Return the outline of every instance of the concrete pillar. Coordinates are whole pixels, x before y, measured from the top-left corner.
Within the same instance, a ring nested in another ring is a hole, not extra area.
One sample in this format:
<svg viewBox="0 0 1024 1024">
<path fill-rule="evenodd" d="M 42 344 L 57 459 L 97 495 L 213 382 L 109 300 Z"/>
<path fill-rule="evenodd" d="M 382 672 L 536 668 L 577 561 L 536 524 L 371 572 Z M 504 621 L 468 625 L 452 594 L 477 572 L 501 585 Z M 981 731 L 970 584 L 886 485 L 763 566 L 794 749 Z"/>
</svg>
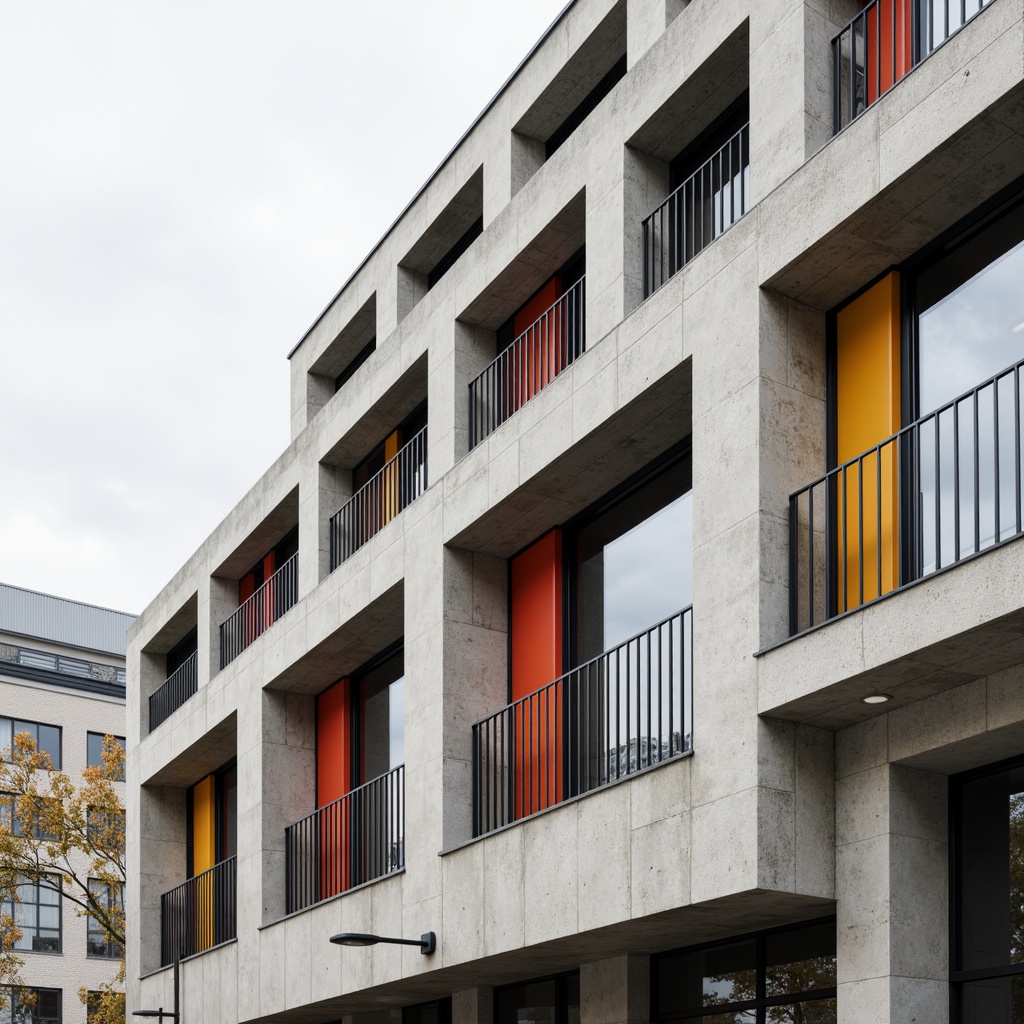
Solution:
<svg viewBox="0 0 1024 1024">
<path fill-rule="evenodd" d="M 580 1024 L 647 1024 L 650 1018 L 650 978 L 649 957 L 640 955 L 624 955 L 581 965 L 580 974 Z"/>
<path fill-rule="evenodd" d="M 622 321 L 624 314 L 624 251 L 623 228 L 626 218 L 624 171 L 618 149 L 608 151 L 599 167 L 595 168 L 587 186 L 586 203 L 586 337 L 588 348 L 595 344 Z"/>
<path fill-rule="evenodd" d="M 198 599 L 197 660 L 197 686 L 201 687 L 220 671 L 220 626 L 238 607 L 238 581 L 212 576 L 203 579 L 200 584 Z"/>
<path fill-rule="evenodd" d="M 840 1024 L 869 1021 L 881 1024 L 910 1024 L 922 1021 L 941 1024 L 949 1020 L 947 778 L 891 763 L 872 763 L 865 745 L 844 744 L 837 769 L 836 848 L 838 1002 Z"/>
<path fill-rule="evenodd" d="M 687 6 L 689 0 L 628 0 L 627 11 L 627 64 L 630 69 L 657 40 L 676 16 Z"/>
<path fill-rule="evenodd" d="M 444 457 L 451 458 L 452 466 L 468 453 L 470 441 L 469 420 L 470 411 L 469 384 L 496 356 L 496 340 L 494 332 L 471 326 L 456 321 L 454 328 L 454 347 L 451 379 L 453 383 L 450 405 L 445 407 L 453 410 L 454 418 L 452 422 L 453 435 L 445 448 Z"/>
<path fill-rule="evenodd" d="M 489 987 L 481 987 L 452 993 L 452 1024 L 494 1024 L 494 1002 L 493 989 Z"/>
<path fill-rule="evenodd" d="M 299 487 L 299 595 L 300 599 L 312 592 L 330 573 L 330 520 L 351 494 L 351 473 L 341 467 L 320 463 L 309 466 Z"/>
<path fill-rule="evenodd" d="M 623 260 L 624 312 L 628 314 L 643 302 L 643 220 L 668 197 L 670 180 L 669 163 L 625 145 L 623 174 L 624 179 L 623 220 L 622 230 Z"/>
</svg>

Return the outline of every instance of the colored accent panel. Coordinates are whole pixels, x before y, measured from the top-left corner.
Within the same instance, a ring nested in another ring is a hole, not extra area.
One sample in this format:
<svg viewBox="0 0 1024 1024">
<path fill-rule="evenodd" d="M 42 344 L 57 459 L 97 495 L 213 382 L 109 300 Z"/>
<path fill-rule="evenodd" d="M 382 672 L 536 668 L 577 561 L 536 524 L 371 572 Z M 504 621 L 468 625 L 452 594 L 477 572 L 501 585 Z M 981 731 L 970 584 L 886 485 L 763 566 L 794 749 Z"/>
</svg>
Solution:
<svg viewBox="0 0 1024 1024">
<path fill-rule="evenodd" d="M 351 685 L 349 679 L 342 679 L 318 696 L 317 703 L 317 806 L 322 809 L 318 816 L 318 847 L 320 900 L 345 891 L 350 887 L 351 824 L 349 800 L 343 798 L 351 791 Z"/>
<path fill-rule="evenodd" d="M 276 610 L 275 592 L 276 584 L 271 578 L 276 570 L 276 551 L 272 550 L 263 558 L 263 577 L 265 585 L 262 610 L 263 620 L 261 632 L 275 622 Z"/>
<path fill-rule="evenodd" d="M 896 589 L 899 583 L 899 488 L 896 444 L 882 444 L 900 429 L 901 356 L 899 275 L 893 272 L 841 310 L 837 316 L 836 377 L 836 437 L 838 466 L 857 458 L 837 475 L 836 488 L 840 611 L 844 611 Z"/>
<path fill-rule="evenodd" d="M 511 560 L 511 673 L 513 702 L 522 701 L 514 711 L 515 759 L 514 787 L 517 818 L 535 812 L 563 800 L 562 758 L 562 683 L 537 693 L 562 675 L 562 610 L 563 572 L 561 531 L 553 530 Z"/>
<path fill-rule="evenodd" d="M 906 75 L 912 64 L 912 23 L 911 0 L 883 0 L 868 11 L 866 18 L 865 76 L 867 87 L 867 103 L 872 103 Z"/>
<path fill-rule="evenodd" d="M 551 309 L 563 293 L 561 280 L 556 274 L 513 318 L 513 329 L 516 340 L 510 356 L 507 384 L 506 407 L 513 413 L 560 373 L 568 361 L 566 349 L 566 329 L 562 307 Z M 549 309 L 551 314 L 540 320 Z"/>
<path fill-rule="evenodd" d="M 382 521 L 382 526 L 388 523 L 399 513 L 399 481 L 398 464 L 390 462 L 397 455 L 400 444 L 400 433 L 397 429 L 385 441 L 384 457 L 385 461 L 383 488 L 383 497 L 384 505 Z"/>
<path fill-rule="evenodd" d="M 209 775 L 194 786 L 192 790 L 193 824 L 193 875 L 198 876 L 216 864 L 216 797 L 215 776 Z M 214 897 L 210 876 L 198 883 L 194 907 L 195 919 L 194 930 L 198 940 L 198 949 L 209 949 L 214 943 Z"/>
</svg>

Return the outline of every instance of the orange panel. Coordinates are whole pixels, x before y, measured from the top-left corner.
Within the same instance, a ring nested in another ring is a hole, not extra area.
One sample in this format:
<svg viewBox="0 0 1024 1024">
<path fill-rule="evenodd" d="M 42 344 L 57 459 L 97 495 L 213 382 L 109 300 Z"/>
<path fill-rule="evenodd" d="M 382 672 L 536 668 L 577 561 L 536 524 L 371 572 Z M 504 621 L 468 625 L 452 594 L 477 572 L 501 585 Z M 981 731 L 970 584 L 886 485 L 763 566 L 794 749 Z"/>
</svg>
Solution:
<svg viewBox="0 0 1024 1024">
<path fill-rule="evenodd" d="M 541 694 L 535 694 L 562 675 L 562 604 L 563 584 L 562 535 L 560 530 L 552 530 L 511 561 L 511 654 L 512 700 L 518 702 L 512 725 L 516 735 L 515 788 L 517 817 L 535 812 L 563 800 L 561 684 L 554 685 Z"/>
<path fill-rule="evenodd" d="M 838 465 L 865 456 L 840 473 L 837 480 L 840 612 L 850 608 L 895 589 L 899 582 L 898 467 L 894 443 L 872 450 L 901 429 L 901 352 L 899 275 L 894 271 L 841 310 L 837 316 L 836 378 L 836 436 Z"/>
<path fill-rule="evenodd" d="M 263 576 L 265 587 L 263 595 L 263 620 L 259 632 L 268 627 L 275 621 L 275 610 L 276 606 L 274 590 L 277 584 L 270 581 L 276 569 L 276 551 L 272 550 L 263 558 Z"/>
<path fill-rule="evenodd" d="M 200 875 L 216 864 L 216 829 L 215 825 L 216 807 L 215 777 L 211 774 L 192 787 L 193 837 L 193 876 Z M 214 941 L 214 918 L 213 891 L 209 877 L 200 886 L 194 906 L 195 921 L 194 926 L 200 949 L 210 948 Z"/>
<path fill-rule="evenodd" d="M 399 513 L 399 468 L 397 463 L 388 465 L 398 452 L 400 441 L 400 433 L 397 429 L 386 439 L 384 452 L 385 464 L 383 484 L 383 494 L 384 506 L 381 524 L 386 525 Z"/>
<path fill-rule="evenodd" d="M 910 70 L 912 61 L 912 41 L 911 0 L 881 0 L 880 4 L 869 12 L 866 19 L 867 40 L 865 58 L 865 71 L 868 104 L 872 103 L 895 84 Z"/>
<path fill-rule="evenodd" d="M 513 318 L 513 330 L 518 343 L 511 354 L 508 370 L 506 405 L 510 413 L 516 411 L 563 370 L 567 362 L 565 322 L 561 309 L 553 311 L 550 316 L 538 323 L 537 320 L 555 304 L 562 294 L 561 280 L 556 274 L 542 288 Z"/>
<path fill-rule="evenodd" d="M 351 719 L 350 680 L 342 679 L 318 696 L 317 703 L 317 807 L 324 808 L 319 817 L 320 899 L 348 890 L 350 882 L 350 868 L 349 857 L 351 841 L 348 801 L 340 800 L 351 790 Z"/>
</svg>

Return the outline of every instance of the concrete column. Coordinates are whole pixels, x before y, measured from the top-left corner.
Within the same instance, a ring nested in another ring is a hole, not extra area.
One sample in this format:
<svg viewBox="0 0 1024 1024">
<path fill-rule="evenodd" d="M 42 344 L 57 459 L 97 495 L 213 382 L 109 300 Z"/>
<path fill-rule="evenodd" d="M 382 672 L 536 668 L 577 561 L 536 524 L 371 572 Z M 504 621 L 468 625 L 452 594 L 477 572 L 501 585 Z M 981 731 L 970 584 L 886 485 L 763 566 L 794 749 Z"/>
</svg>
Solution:
<svg viewBox="0 0 1024 1024">
<path fill-rule="evenodd" d="M 145 737 L 149 732 L 149 697 L 166 681 L 166 655 L 142 651 L 139 658 L 140 674 L 137 686 L 128 686 L 126 692 L 126 721 L 130 721 L 134 718 L 138 723 L 139 737 Z"/>
<path fill-rule="evenodd" d="M 580 1024 L 647 1024 L 650 1018 L 650 978 L 649 957 L 640 955 L 625 955 L 582 965 L 580 971 Z"/>
<path fill-rule="evenodd" d="M 586 204 L 586 338 L 588 348 L 595 344 L 622 321 L 624 314 L 624 252 L 623 227 L 626 220 L 626 206 L 623 162 L 618 148 L 611 148 L 604 153 L 601 165 L 596 167 L 587 185 Z"/>
<path fill-rule="evenodd" d="M 669 196 L 669 163 L 626 145 L 623 149 L 624 159 L 624 186 L 622 234 L 623 255 L 624 312 L 628 314 L 643 302 L 643 245 L 642 222 L 651 212 Z"/>
<path fill-rule="evenodd" d="M 481 987 L 452 993 L 452 1024 L 494 1024 L 494 1004 L 493 989 L 489 987 Z"/>
<path fill-rule="evenodd" d="M 330 573 L 330 519 L 351 495 L 351 472 L 340 467 L 320 463 L 309 466 L 299 486 L 299 593 L 300 599 L 313 591 Z"/>
<path fill-rule="evenodd" d="M 470 441 L 469 422 L 470 407 L 469 384 L 494 359 L 496 352 L 495 333 L 455 321 L 454 329 L 454 349 L 452 363 L 452 372 L 448 380 L 453 380 L 450 406 L 453 410 L 452 437 L 445 447 L 444 457 L 451 458 L 452 466 L 468 453 Z"/>
<path fill-rule="evenodd" d="M 922 1021 L 943 1024 L 948 1020 L 948 903 L 947 778 L 894 764 L 875 763 L 868 745 L 844 744 L 837 770 L 837 834 L 836 861 L 839 1022 L 846 1024 L 868 1020 L 882 1024 L 909 1024 Z"/>
<path fill-rule="evenodd" d="M 285 828 L 315 810 L 316 749 L 315 697 L 303 694 L 263 691 L 262 790 L 260 796 L 262 811 L 262 923 L 266 924 L 283 916 L 286 911 L 286 881 Z"/>
<path fill-rule="evenodd" d="M 254 694 L 251 699 L 240 702 L 237 712 L 237 893 L 249 896 L 238 900 L 236 912 L 237 960 L 239 974 L 238 1019 L 245 1020 L 259 1015 L 260 997 L 259 986 L 245 984 L 246 976 L 259 978 L 260 960 L 260 928 L 265 918 L 265 901 L 270 895 L 270 885 L 264 877 L 264 841 L 263 816 L 265 758 L 263 736 L 265 710 L 263 701 Z M 231 752 L 225 751 L 225 761 Z"/>
<path fill-rule="evenodd" d="M 200 583 L 198 598 L 197 661 L 197 686 L 201 687 L 220 671 L 220 626 L 238 607 L 238 581 L 217 577 L 206 577 Z"/>
<path fill-rule="evenodd" d="M 690 0 L 629 0 L 627 8 L 627 64 L 630 69 L 657 40 L 671 22 L 687 5 Z"/>
</svg>

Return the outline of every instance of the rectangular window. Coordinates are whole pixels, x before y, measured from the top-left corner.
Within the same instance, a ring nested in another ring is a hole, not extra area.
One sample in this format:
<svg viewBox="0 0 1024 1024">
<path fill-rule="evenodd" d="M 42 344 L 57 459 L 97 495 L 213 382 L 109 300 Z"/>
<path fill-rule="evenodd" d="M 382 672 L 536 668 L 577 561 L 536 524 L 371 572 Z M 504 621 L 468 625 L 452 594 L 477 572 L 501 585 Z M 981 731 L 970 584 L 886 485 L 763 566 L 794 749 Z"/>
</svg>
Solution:
<svg viewBox="0 0 1024 1024">
<path fill-rule="evenodd" d="M 1024 759 L 965 774 L 951 781 L 950 804 L 953 823 L 952 866 L 953 947 L 951 975 L 963 1024 L 1016 1024 L 1024 1019 Z"/>
<path fill-rule="evenodd" d="M 90 916 L 87 919 L 87 955 L 92 957 L 119 958 L 124 954 L 121 945 L 112 939 L 97 918 Z M 119 917 L 123 914 L 123 887 L 119 885 L 111 885 L 99 879 L 89 878 L 88 883 L 89 893 L 103 911 Z"/>
<path fill-rule="evenodd" d="M 103 767 L 104 763 L 102 755 L 105 735 L 101 733 L 87 732 L 87 766 L 92 767 Z M 112 736 L 113 740 L 124 750 L 126 746 L 125 737 Z M 123 761 L 120 773 L 115 777 L 115 781 L 124 781 L 124 770 Z"/>
<path fill-rule="evenodd" d="M 22 881 L 18 886 L 15 900 L 0 901 L 0 913 L 10 916 L 21 930 L 21 936 L 15 943 L 13 949 L 22 951 L 61 953 L 61 878 L 56 875 L 48 875 L 37 883 L 29 880 Z"/>
<path fill-rule="evenodd" d="M 451 997 L 412 1006 L 402 1007 L 402 1024 L 451 1024 Z"/>
<path fill-rule="evenodd" d="M 55 809 L 50 797 L 43 797 L 36 800 L 26 800 L 19 807 L 19 796 L 11 793 L 2 793 L 0 797 L 0 823 L 11 830 L 13 818 L 13 831 L 15 835 L 22 836 L 30 833 L 38 840 L 54 840 L 55 836 L 48 829 L 49 819 Z"/>
<path fill-rule="evenodd" d="M 8 1005 L 0 1014 L 0 1021 L 6 1024 L 61 1024 L 62 1016 L 62 989 L 30 988 L 16 986 L 3 986 L 3 992 Z"/>
<path fill-rule="evenodd" d="M 53 768 L 59 770 L 62 764 L 61 745 L 61 728 L 57 726 L 5 717 L 0 717 L 0 747 L 6 760 L 10 760 L 14 739 L 18 735 L 24 733 L 29 735 L 38 751 L 48 754 Z"/>
<path fill-rule="evenodd" d="M 735 940 L 661 954 L 651 958 L 651 1018 L 652 1022 L 701 1021 L 717 1024 L 772 1024 L 794 1020 L 810 1024 L 835 1024 L 836 1020 L 836 920 L 832 918 L 794 927 L 774 930 Z"/>
<path fill-rule="evenodd" d="M 580 1024 L 580 1000 L 579 973 L 574 973 L 528 981 L 496 989 L 494 996 L 494 1012 L 495 1024 Z"/>
</svg>

